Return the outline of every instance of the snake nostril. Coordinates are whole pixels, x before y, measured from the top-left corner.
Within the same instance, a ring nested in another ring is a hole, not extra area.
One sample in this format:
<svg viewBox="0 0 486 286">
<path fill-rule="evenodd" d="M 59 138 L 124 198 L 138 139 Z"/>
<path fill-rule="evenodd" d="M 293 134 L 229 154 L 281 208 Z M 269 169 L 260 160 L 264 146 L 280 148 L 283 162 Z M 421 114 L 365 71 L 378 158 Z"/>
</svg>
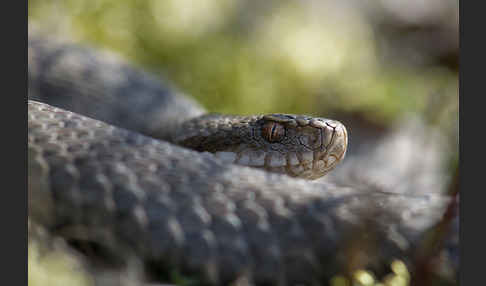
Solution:
<svg viewBox="0 0 486 286">
<path fill-rule="evenodd" d="M 307 133 L 298 137 L 299 143 L 309 149 L 314 150 L 318 149 L 322 147 L 323 135 L 319 128 L 318 130 L 312 130 L 312 133 L 307 132 Z"/>
<path fill-rule="evenodd" d="M 309 145 L 309 140 L 308 136 L 301 136 L 297 139 L 299 139 L 299 143 L 302 145 L 303 145 L 308 148 L 312 148 Z"/>
</svg>

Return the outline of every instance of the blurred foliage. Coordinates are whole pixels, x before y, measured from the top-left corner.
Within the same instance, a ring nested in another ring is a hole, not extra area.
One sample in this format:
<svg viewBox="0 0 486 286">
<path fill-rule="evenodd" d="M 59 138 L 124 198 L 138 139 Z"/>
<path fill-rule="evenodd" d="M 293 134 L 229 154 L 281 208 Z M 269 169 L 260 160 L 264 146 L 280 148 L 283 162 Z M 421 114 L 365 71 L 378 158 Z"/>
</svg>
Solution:
<svg viewBox="0 0 486 286">
<path fill-rule="evenodd" d="M 29 0 L 29 20 L 54 34 L 67 35 L 73 38 L 117 51 L 126 57 L 173 81 L 180 89 L 194 97 L 212 112 L 245 114 L 275 112 L 302 113 L 325 116 L 342 112 L 360 113 L 366 119 L 386 125 L 402 114 L 412 112 L 423 114 L 427 112 L 427 104 L 432 94 L 439 93 L 448 101 L 458 95 L 458 73 L 439 65 L 406 65 L 406 58 L 385 59 L 381 55 L 384 50 L 379 32 L 360 8 L 328 1 L 298 1 L 172 0 L 161 1 L 157 0 L 85 0 Z M 457 117 L 457 109 L 450 119 Z"/>
<path fill-rule="evenodd" d="M 332 278 L 330 282 L 330 286 L 406 286 L 410 285 L 410 275 L 405 264 L 399 260 L 393 260 L 390 265 L 392 272 L 388 274 L 380 281 L 376 279 L 372 272 L 366 270 L 360 269 L 357 270 L 352 273 L 351 277 L 337 275 Z"/>
<path fill-rule="evenodd" d="M 44 250 L 45 246 L 39 244 L 39 242 L 29 240 L 28 249 L 28 285 L 35 286 L 63 286 L 67 285 L 78 286 L 83 286 L 94 285 L 94 281 L 90 277 L 87 272 L 83 271 L 82 266 L 75 256 L 64 250 L 48 251 Z"/>
</svg>

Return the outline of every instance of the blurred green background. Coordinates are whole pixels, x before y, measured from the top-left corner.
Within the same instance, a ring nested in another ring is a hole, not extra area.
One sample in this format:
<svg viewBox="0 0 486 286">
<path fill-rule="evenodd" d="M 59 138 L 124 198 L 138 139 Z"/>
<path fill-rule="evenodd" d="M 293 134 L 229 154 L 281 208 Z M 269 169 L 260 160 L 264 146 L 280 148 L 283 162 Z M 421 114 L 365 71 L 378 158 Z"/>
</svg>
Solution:
<svg viewBox="0 0 486 286">
<path fill-rule="evenodd" d="M 29 21 L 54 34 L 67 36 L 83 42 L 117 51 L 128 59 L 168 78 L 186 93 L 194 97 L 210 111 L 243 114 L 275 112 L 300 113 L 328 116 L 332 114 L 353 114 L 377 124 L 389 124 L 404 113 L 428 114 L 431 120 L 441 122 L 445 115 L 449 121 L 457 116 L 458 80 L 458 2 L 446 0 L 414 1 L 285 1 L 189 0 L 62 0 L 29 0 Z M 430 114 L 431 100 L 436 109 L 439 101 L 441 106 L 434 114 Z"/>
<path fill-rule="evenodd" d="M 386 128 L 406 114 L 414 114 L 440 129 L 448 138 L 454 154 L 449 154 L 452 164 L 447 168 L 456 169 L 458 157 L 458 136 L 459 2 L 455 0 L 414 0 L 276 1 L 198 0 L 28 0 L 28 21 L 53 34 L 116 51 L 129 60 L 171 81 L 180 89 L 197 100 L 210 111 L 226 113 L 247 114 L 275 112 L 305 114 L 335 118 L 347 124 L 347 120 L 366 123 L 374 128 Z"/>
</svg>

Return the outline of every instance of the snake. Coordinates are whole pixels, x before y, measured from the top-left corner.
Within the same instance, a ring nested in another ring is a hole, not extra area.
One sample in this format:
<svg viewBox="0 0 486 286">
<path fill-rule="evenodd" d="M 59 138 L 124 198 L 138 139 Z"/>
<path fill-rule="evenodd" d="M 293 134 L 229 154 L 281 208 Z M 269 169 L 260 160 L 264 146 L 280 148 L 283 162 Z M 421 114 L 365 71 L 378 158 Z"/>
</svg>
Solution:
<svg viewBox="0 0 486 286">
<path fill-rule="evenodd" d="M 51 234 L 70 240 L 93 243 L 122 259 L 126 252 L 140 259 L 151 273 L 171 269 L 194 275 L 206 284 L 225 285 L 243 280 L 251 284 L 266 285 L 323 284 L 346 267 L 346 249 L 357 240 L 361 243 L 358 252 L 363 253 L 362 266 L 384 265 L 396 257 L 407 260 L 428 229 L 439 221 L 450 198 L 437 193 L 414 194 L 381 192 L 374 187 L 341 185 L 325 179 L 345 156 L 349 136 L 344 125 L 335 120 L 304 115 L 276 114 L 245 116 L 211 114 L 170 83 L 109 51 L 104 51 L 47 35 L 29 27 L 28 51 L 28 165 L 29 219 L 46 227 Z"/>
</svg>

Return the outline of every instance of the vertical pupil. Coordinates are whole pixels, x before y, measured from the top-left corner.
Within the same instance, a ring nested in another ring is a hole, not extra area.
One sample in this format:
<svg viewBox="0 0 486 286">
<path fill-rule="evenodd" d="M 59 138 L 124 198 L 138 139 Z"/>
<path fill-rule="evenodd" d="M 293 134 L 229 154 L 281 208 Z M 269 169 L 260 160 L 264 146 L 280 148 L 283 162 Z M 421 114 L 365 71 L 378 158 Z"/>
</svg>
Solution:
<svg viewBox="0 0 486 286">
<path fill-rule="evenodd" d="M 284 133 L 284 129 L 283 126 L 278 123 L 274 122 L 266 122 L 262 127 L 262 135 L 265 139 L 266 140 L 272 143 L 274 142 L 278 142 L 282 137 Z"/>
<path fill-rule="evenodd" d="M 273 141 L 275 139 L 275 135 L 277 124 L 273 123 L 275 124 L 272 124 L 272 127 L 270 137 L 270 141 Z"/>
</svg>

